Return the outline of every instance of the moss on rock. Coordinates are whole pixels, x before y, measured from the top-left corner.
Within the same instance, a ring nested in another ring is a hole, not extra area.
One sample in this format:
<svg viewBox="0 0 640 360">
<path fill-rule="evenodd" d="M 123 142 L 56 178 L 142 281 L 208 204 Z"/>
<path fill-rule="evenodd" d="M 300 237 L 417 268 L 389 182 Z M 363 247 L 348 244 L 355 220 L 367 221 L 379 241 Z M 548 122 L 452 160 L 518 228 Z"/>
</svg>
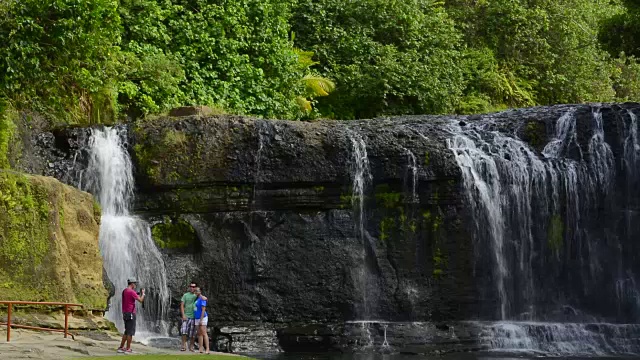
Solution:
<svg viewBox="0 0 640 360">
<path fill-rule="evenodd" d="M 16 131 L 16 126 L 15 124 L 18 114 L 15 110 L 0 103 L 0 169 L 6 169 L 10 167 L 9 155 L 13 144 Z"/>
<path fill-rule="evenodd" d="M 152 227 L 152 237 L 159 248 L 164 249 L 195 249 L 198 244 L 198 239 L 194 229 L 188 222 L 181 218 L 175 219 L 171 219 L 167 216 L 163 217 L 163 222 L 157 224 Z"/>
<path fill-rule="evenodd" d="M 102 261 L 99 254 L 98 241 L 99 226 L 94 214 L 92 197 L 88 194 L 63 184 L 52 178 L 25 175 L 9 171 L 0 171 L 0 292 L 5 300 L 54 301 L 79 302 L 92 309 L 106 309 L 107 293 L 102 284 Z"/>
<path fill-rule="evenodd" d="M 167 182 L 173 184 L 181 184 L 190 183 L 202 176 L 209 170 L 213 169 L 217 172 L 226 169 L 227 161 L 227 150 L 234 142 L 232 132 L 228 131 L 217 132 L 210 138 L 203 138 L 203 131 L 200 127 L 205 127 L 213 120 L 206 118 L 199 118 L 197 125 L 192 123 L 174 118 L 159 118 L 154 121 L 137 122 L 133 128 L 135 143 L 133 147 L 133 153 L 138 169 L 146 176 L 146 180 L 153 184 L 161 184 Z"/>
<path fill-rule="evenodd" d="M 550 219 L 550 223 L 548 229 L 548 244 L 551 249 L 554 253 L 559 253 L 562 248 L 563 244 L 564 230 L 564 225 L 561 217 L 556 214 Z"/>
<path fill-rule="evenodd" d="M 545 139 L 545 127 L 544 123 L 532 120 L 526 123 L 524 130 L 523 139 L 530 144 L 533 148 L 538 148 L 544 145 Z"/>
</svg>

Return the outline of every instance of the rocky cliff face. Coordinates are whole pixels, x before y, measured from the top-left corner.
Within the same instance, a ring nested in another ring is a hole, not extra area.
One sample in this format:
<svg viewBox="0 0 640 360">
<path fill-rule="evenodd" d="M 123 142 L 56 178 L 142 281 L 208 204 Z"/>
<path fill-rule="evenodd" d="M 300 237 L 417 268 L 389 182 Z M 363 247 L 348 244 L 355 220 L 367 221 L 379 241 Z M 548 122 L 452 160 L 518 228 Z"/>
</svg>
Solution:
<svg viewBox="0 0 640 360">
<path fill-rule="evenodd" d="M 94 203 L 91 195 L 63 184 L 52 178 L 19 174 L 6 170 L 0 170 L 0 283 L 3 300 L 47 301 L 81 303 L 89 310 L 105 311 L 108 294 L 103 285 L 102 270 L 102 262 L 98 247 L 98 238 L 100 210 Z"/>
<path fill-rule="evenodd" d="M 129 150 L 136 165 L 137 196 L 135 210 L 152 224 L 153 237 L 164 255 L 173 295 L 176 302 L 189 280 L 199 281 L 211 299 L 213 320 L 219 324 L 243 323 L 249 326 L 230 328 L 240 340 L 258 323 L 278 324 L 261 333 L 265 342 L 258 348 L 337 347 L 352 345 L 353 334 L 362 329 L 365 338 L 381 340 L 388 329 L 384 322 L 413 321 L 428 322 L 416 333 L 400 323 L 388 325 L 412 346 L 425 337 L 436 343 L 466 343 L 465 348 L 502 346 L 510 341 L 482 345 L 479 327 L 456 320 L 543 320 L 577 322 L 606 321 L 626 322 L 639 320 L 637 246 L 633 240 L 640 234 L 638 221 L 640 153 L 637 130 L 638 104 L 606 104 L 531 108 L 487 115 L 450 117 L 420 116 L 345 122 L 321 121 L 312 123 L 262 120 L 231 116 L 207 117 L 198 116 L 157 118 L 128 127 Z M 54 133 L 55 154 L 46 161 L 46 172 L 58 169 L 83 170 L 82 140 L 87 130 L 76 129 Z M 519 334 L 503 328 L 489 330 L 512 339 L 535 337 L 531 326 Z M 582 339 L 594 329 L 579 326 L 571 332 L 572 339 Z M 378 325 L 365 331 L 367 322 L 343 325 L 354 320 L 373 320 Z M 50 151 L 46 145 L 35 145 L 43 155 Z M 323 323 L 322 327 L 293 324 Z"/>
<path fill-rule="evenodd" d="M 444 120 L 415 118 L 344 123 L 340 122 L 310 123 L 256 120 L 236 117 L 159 118 L 151 122 L 138 124 L 131 132 L 133 155 L 137 163 L 138 211 L 161 223 L 154 228 L 157 235 L 172 235 L 162 239 L 166 249 L 168 270 L 173 273 L 176 295 L 190 279 L 199 280 L 210 294 L 218 321 L 332 321 L 374 319 L 405 320 L 468 319 L 475 297 L 472 276 L 472 249 L 469 234 L 463 225 L 465 214 L 458 169 L 445 143 Z M 354 193 L 353 186 L 359 167 L 364 176 L 363 194 Z M 168 232 L 185 224 L 193 227 L 192 241 L 185 241 L 184 231 Z"/>
</svg>

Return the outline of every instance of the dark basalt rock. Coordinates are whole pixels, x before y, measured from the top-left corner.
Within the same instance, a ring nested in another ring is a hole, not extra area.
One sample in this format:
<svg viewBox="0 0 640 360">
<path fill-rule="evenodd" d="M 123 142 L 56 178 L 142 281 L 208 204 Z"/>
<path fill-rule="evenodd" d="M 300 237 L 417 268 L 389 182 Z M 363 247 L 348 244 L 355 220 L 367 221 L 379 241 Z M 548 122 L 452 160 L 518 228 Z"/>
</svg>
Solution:
<svg viewBox="0 0 640 360">
<path fill-rule="evenodd" d="M 223 325 L 222 331 L 233 335 L 235 350 L 358 350 L 361 346 L 362 323 L 347 323 L 356 320 L 375 320 L 368 329 L 377 347 L 383 343 L 384 323 L 395 348 L 410 353 L 477 350 L 486 347 L 478 342 L 480 327 L 463 321 L 488 317 L 480 310 L 495 305 L 497 295 L 478 288 L 493 276 L 473 238 L 473 227 L 459 166 L 447 145 L 452 125 L 489 133 L 493 131 L 523 139 L 539 154 L 555 135 L 557 120 L 575 107 L 576 140 L 563 152 L 568 159 L 585 160 L 590 156 L 586 149 L 593 134 L 593 111 L 601 111 L 606 140 L 619 163 L 625 147 L 620 135 L 629 119 L 628 109 L 640 115 L 639 104 L 606 104 L 602 105 L 566 105 L 513 110 L 487 115 L 461 116 L 410 116 L 346 122 L 336 121 L 301 122 L 264 120 L 235 116 L 198 116 L 166 117 L 129 125 L 130 152 L 136 165 L 136 211 L 154 223 L 161 215 L 189 223 L 196 233 L 200 250 L 172 248 L 163 250 L 175 307 L 189 280 L 201 283 L 212 307 L 211 322 Z M 41 163 L 31 170 L 68 180 L 82 168 L 83 157 L 77 155 L 87 134 L 87 129 L 69 129 L 54 133 L 40 133 L 31 138 Z M 358 228 L 359 212 L 353 210 L 354 142 L 361 139 L 366 145 L 371 177 L 364 189 L 363 233 Z M 610 302 L 590 298 L 589 308 L 602 310 L 600 316 L 616 318 Z M 623 201 L 626 192 L 612 192 L 611 197 Z M 562 313 L 568 322 L 578 318 Z M 618 179 L 620 187 L 630 185 Z"/>
<path fill-rule="evenodd" d="M 258 120 L 235 117 L 191 118 L 166 118 L 139 124 L 130 132 L 139 188 L 137 211 L 148 215 L 176 213 L 193 226 L 201 242 L 202 252 L 188 259 L 173 252 L 166 257 L 169 273 L 174 267 L 183 277 L 171 279 L 176 299 L 188 279 L 197 279 L 214 296 L 211 302 L 219 321 L 336 321 L 376 318 L 399 320 L 463 319 L 469 316 L 475 296 L 471 277 L 472 249 L 469 235 L 463 225 L 465 213 L 459 181 L 459 170 L 445 144 L 446 132 L 442 127 L 448 120 L 413 117 L 374 121 L 312 123 Z M 352 196 L 353 138 L 361 137 L 366 143 L 372 178 L 365 188 L 366 238 L 359 238 L 353 213 Z M 415 193 L 412 174 L 408 166 L 416 166 Z"/>
</svg>

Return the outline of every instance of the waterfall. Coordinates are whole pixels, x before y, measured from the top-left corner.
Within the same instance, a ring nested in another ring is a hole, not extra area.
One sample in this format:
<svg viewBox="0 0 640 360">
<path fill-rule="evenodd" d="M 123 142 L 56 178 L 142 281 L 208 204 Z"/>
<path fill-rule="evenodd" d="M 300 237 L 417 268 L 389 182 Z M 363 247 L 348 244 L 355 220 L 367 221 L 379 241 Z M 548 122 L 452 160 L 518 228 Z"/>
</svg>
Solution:
<svg viewBox="0 0 640 360">
<path fill-rule="evenodd" d="M 627 191 L 632 191 L 632 188 L 638 183 L 638 170 L 640 158 L 640 145 L 638 139 L 638 123 L 637 116 L 631 111 L 627 111 L 630 119 L 629 124 L 625 123 L 624 130 L 624 137 L 623 150 L 624 154 L 623 161 L 623 166 L 626 172 L 627 187 Z"/>
<path fill-rule="evenodd" d="M 580 149 L 577 140 L 575 110 L 576 109 L 571 109 L 559 118 L 556 124 L 555 136 L 545 147 L 542 152 L 543 155 L 548 158 L 558 158 L 568 151 L 569 146 L 574 146 Z M 579 157 L 583 157 L 581 153 Z"/>
<path fill-rule="evenodd" d="M 632 324 L 589 324 L 522 322 L 518 323 L 506 322 L 499 322 L 482 326 L 480 334 L 480 344 L 492 350 L 511 353 L 523 352 L 530 353 L 538 353 L 545 356 L 586 356 L 625 355 L 636 354 L 640 346 L 638 338 L 640 334 L 640 325 Z"/>
<path fill-rule="evenodd" d="M 418 178 L 418 168 L 416 158 L 414 154 L 409 149 L 403 148 L 404 151 L 407 157 L 407 163 L 408 161 L 407 170 L 407 174 L 405 174 L 405 185 L 407 188 L 410 187 L 406 185 L 409 181 L 409 174 L 410 176 L 411 191 L 410 202 L 417 203 L 419 200 L 416 190 Z"/>
<path fill-rule="evenodd" d="M 448 141 L 449 148 L 453 150 L 462 173 L 474 216 L 477 234 L 481 232 L 484 225 L 488 226 L 489 235 L 493 252 L 494 269 L 493 280 L 499 303 L 499 318 L 504 319 L 507 315 L 509 304 L 505 283 L 507 279 L 508 272 L 504 250 L 505 242 L 506 220 L 503 211 L 505 206 L 501 186 L 501 174 L 498 169 L 499 163 L 505 157 L 495 157 L 482 151 L 471 138 L 464 135 L 457 135 Z M 482 147 L 492 145 L 483 140 L 478 133 L 473 133 L 476 139 Z M 514 167 L 515 172 L 506 172 L 506 176 L 520 176 L 521 167 Z M 500 141 L 513 145 L 510 139 L 500 137 L 495 133 L 492 140 L 496 138 Z M 503 148 L 499 144 L 495 144 L 498 150 Z"/>
<path fill-rule="evenodd" d="M 617 120 L 618 138 L 610 136 L 608 144 L 601 108 L 595 107 L 590 116 L 578 118 L 573 108 L 561 115 L 551 129 L 552 137 L 540 153 L 516 136 L 498 131 L 495 123 L 471 123 L 463 127 L 453 123 L 449 126 L 452 136 L 447 142 L 460 170 L 473 222 L 477 269 L 490 277 L 478 276 L 486 303 L 482 318 L 502 321 L 484 326 L 480 342 L 489 349 L 509 351 L 531 351 L 557 355 L 604 354 L 636 352 L 640 345 L 635 339 L 640 326 L 611 324 L 607 321 L 636 322 L 640 313 L 640 299 L 634 271 L 638 246 L 621 238 L 616 229 L 626 226 L 623 236 L 634 237 L 638 233 L 631 220 L 626 221 L 614 220 L 621 213 L 635 220 L 638 194 L 637 183 L 638 152 L 637 117 L 631 112 Z M 598 316 L 599 308 L 592 303 L 595 297 L 612 306 L 605 313 L 617 308 L 617 317 L 603 318 Z M 617 163 L 612 149 L 614 145 L 620 148 L 620 158 Z M 627 184 L 620 189 L 616 184 Z"/>
<path fill-rule="evenodd" d="M 138 326 L 137 339 L 145 338 L 165 331 L 162 320 L 167 318 L 170 299 L 163 259 L 153 241 L 148 223 L 130 214 L 130 207 L 133 196 L 134 182 L 131 161 L 124 142 L 126 135 L 125 128 L 93 129 L 88 148 L 89 156 L 88 167 L 84 174 L 84 187 L 96 196 L 102 209 L 99 243 L 106 273 L 115 287 L 115 295 L 110 300 L 110 308 L 106 315 L 109 320 L 115 323 L 120 332 L 124 329 L 121 311 L 121 292 L 127 285 L 127 278 L 136 278 L 139 282 L 139 288 L 147 288 L 147 297 L 142 308 L 138 304 Z"/>
<path fill-rule="evenodd" d="M 607 206 L 606 196 L 611 188 L 616 172 L 613 151 L 605 141 L 602 115 L 599 109 L 593 110 L 590 128 L 592 133 L 586 151 L 581 150 L 578 140 L 576 118 L 572 108 L 556 121 L 555 135 L 540 154 L 516 137 L 489 130 L 489 124 L 470 125 L 463 128 L 455 124 L 449 125 L 453 135 L 448 141 L 448 146 L 454 154 L 462 175 L 475 226 L 476 251 L 490 256 L 493 290 L 487 292 L 487 296 L 496 298 L 497 308 L 490 317 L 500 319 L 535 319 L 550 309 L 539 310 L 538 304 L 556 303 L 556 307 L 563 307 L 561 302 L 569 300 L 564 288 L 551 290 L 552 279 L 543 281 L 533 274 L 556 273 L 558 277 L 568 276 L 561 260 L 577 258 L 576 269 L 569 269 L 581 274 L 569 284 L 584 296 L 597 291 L 596 281 L 603 281 L 601 253 L 597 250 L 606 235 L 601 229 L 588 230 L 598 224 L 589 223 L 589 217 L 595 216 Z M 577 154 L 577 159 L 565 158 L 570 153 Z M 558 296 L 549 298 L 549 291 Z"/>
<path fill-rule="evenodd" d="M 605 192 L 609 191 L 614 174 L 615 176 L 614 159 L 613 153 L 609 145 L 605 142 L 602 113 L 598 108 L 593 113 L 593 118 L 594 122 L 593 126 L 594 130 L 588 148 L 590 163 L 592 171 L 590 172 L 595 180 L 590 183 L 596 185 Z"/>
<path fill-rule="evenodd" d="M 364 201 L 365 199 L 364 194 L 367 183 L 371 180 L 371 176 L 369 168 L 369 162 L 367 153 L 366 144 L 362 137 L 358 134 L 354 132 L 349 132 L 352 148 L 352 153 L 353 159 L 352 168 L 352 204 L 356 218 L 356 226 L 357 234 L 360 239 L 364 239 Z"/>
<path fill-rule="evenodd" d="M 255 168 L 253 178 L 253 183 L 252 196 L 250 206 L 251 211 L 255 211 L 256 207 L 258 186 L 261 179 L 260 179 L 262 167 L 261 168 L 262 159 L 262 155 L 265 143 L 263 132 L 267 133 L 266 130 L 263 130 L 264 126 L 264 122 L 260 120 L 255 121 L 256 136 L 258 140 L 258 148 L 255 154 Z"/>
<path fill-rule="evenodd" d="M 362 251 L 361 253 L 362 261 L 354 270 L 355 272 L 354 276 L 358 290 L 362 297 L 360 304 L 360 308 L 356 309 L 356 315 L 362 319 L 367 319 L 372 316 L 372 311 L 375 306 L 375 299 L 376 283 L 369 267 L 369 263 L 375 256 L 375 246 L 374 239 L 365 231 L 365 193 L 366 187 L 371 178 L 368 158 L 366 144 L 361 135 L 353 131 L 347 131 L 352 147 L 352 161 L 351 165 L 352 183 L 352 192 L 351 199 L 352 207 L 355 219 L 355 230 L 357 238 L 360 242 Z"/>
</svg>

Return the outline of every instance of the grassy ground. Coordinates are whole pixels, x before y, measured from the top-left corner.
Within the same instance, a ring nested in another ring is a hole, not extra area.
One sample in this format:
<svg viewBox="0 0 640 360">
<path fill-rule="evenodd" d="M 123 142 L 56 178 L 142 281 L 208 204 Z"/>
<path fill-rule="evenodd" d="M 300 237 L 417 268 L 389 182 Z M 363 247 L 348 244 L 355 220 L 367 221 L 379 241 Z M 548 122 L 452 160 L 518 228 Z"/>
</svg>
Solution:
<svg viewBox="0 0 640 360">
<path fill-rule="evenodd" d="M 216 355 L 204 355 L 198 354 L 200 355 L 136 355 L 132 359 L 139 360 L 197 360 L 195 359 L 204 360 L 251 360 L 251 358 L 238 356 Z M 122 360 L 124 356 L 129 356 L 131 355 L 120 354 L 120 355 L 104 357 L 99 357 L 83 358 L 83 360 Z"/>
</svg>

